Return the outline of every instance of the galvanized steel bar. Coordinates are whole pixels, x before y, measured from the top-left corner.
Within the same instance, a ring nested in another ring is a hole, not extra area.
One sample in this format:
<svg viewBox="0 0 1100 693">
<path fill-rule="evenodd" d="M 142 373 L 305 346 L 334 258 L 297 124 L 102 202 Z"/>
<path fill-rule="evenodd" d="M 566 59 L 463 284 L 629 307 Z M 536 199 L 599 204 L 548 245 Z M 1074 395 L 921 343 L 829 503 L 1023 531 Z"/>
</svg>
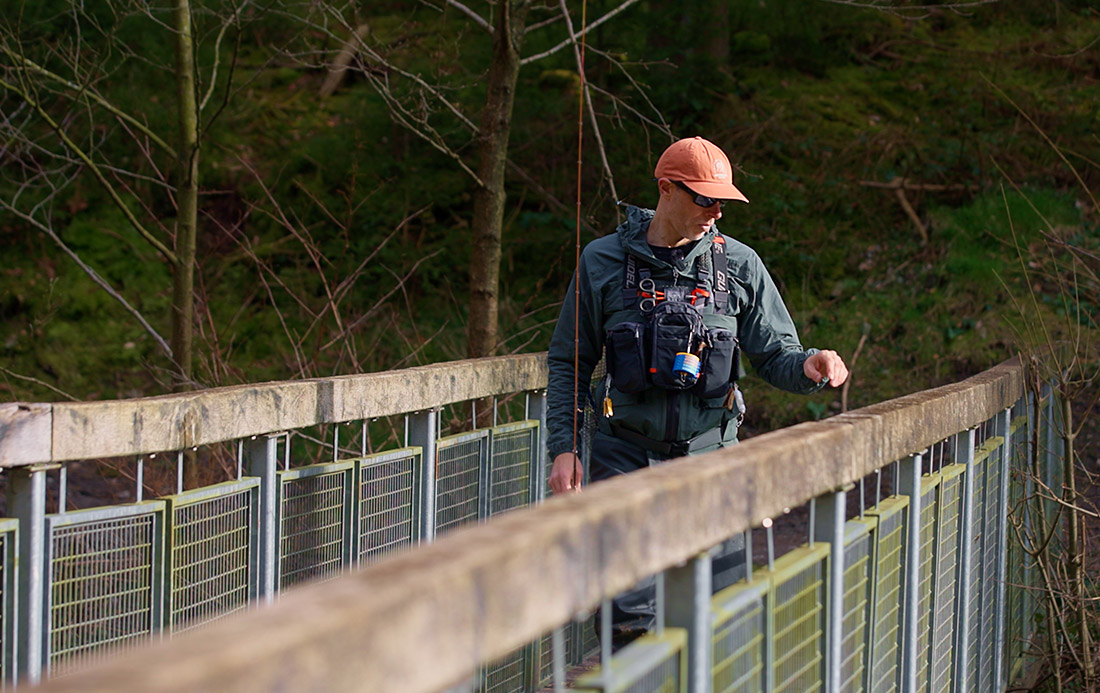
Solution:
<svg viewBox="0 0 1100 693">
<path fill-rule="evenodd" d="M 955 675 L 955 690 L 959 693 L 967 692 L 967 681 L 969 649 L 967 636 L 970 631 L 970 590 L 971 584 L 969 578 L 974 551 L 972 531 L 973 527 L 974 493 L 974 473 L 975 429 L 971 428 L 957 435 L 958 446 L 962 459 L 956 461 L 965 465 L 960 546 L 961 557 L 957 574 L 957 595 L 955 655 L 954 669 Z"/>
<path fill-rule="evenodd" d="M 829 543 L 830 548 L 826 609 L 826 643 L 823 664 L 823 679 L 826 683 L 825 689 L 827 693 L 841 693 L 841 674 L 843 631 L 845 532 L 846 490 L 841 490 L 820 497 L 815 505 L 820 508 L 820 517 L 815 524 L 816 540 Z"/>
<path fill-rule="evenodd" d="M 569 625 L 557 628 L 552 631 L 551 638 L 552 676 L 553 689 L 555 693 L 563 693 L 565 686 L 565 669 L 564 665 L 565 653 L 565 642 L 563 629 Z"/>
<path fill-rule="evenodd" d="M 428 542 L 434 541 L 436 524 L 435 520 L 436 470 L 437 455 L 436 451 L 437 429 L 437 411 L 433 409 L 415 413 L 409 420 L 409 444 L 422 448 L 423 472 L 422 478 L 421 505 L 422 512 L 420 525 L 423 541 Z"/>
<path fill-rule="evenodd" d="M 58 471 L 58 490 L 57 513 L 61 514 L 65 512 L 66 508 L 67 492 L 67 477 L 68 465 L 63 463 Z"/>
<path fill-rule="evenodd" d="M 136 462 L 135 485 L 135 500 L 140 503 L 143 500 L 144 492 L 144 456 L 139 455 Z M 240 473 L 238 469 L 238 478 L 240 478 Z"/>
<path fill-rule="evenodd" d="M 922 453 L 917 453 L 901 461 L 898 470 L 898 494 L 909 496 L 908 531 L 905 556 L 904 604 L 902 642 L 903 689 L 907 691 L 917 691 L 918 655 L 918 612 L 919 602 L 921 530 L 921 485 Z"/>
<path fill-rule="evenodd" d="M 689 561 L 686 565 L 670 568 L 667 572 L 665 588 L 666 613 L 665 620 L 668 626 L 682 628 L 687 631 L 688 693 L 707 693 L 711 692 L 712 672 L 712 637 L 710 619 L 712 564 L 709 552 L 704 552 Z"/>
<path fill-rule="evenodd" d="M 37 684 L 42 678 L 45 654 L 46 554 L 45 546 L 46 526 L 46 472 L 57 465 L 36 465 L 12 469 L 8 483 L 7 511 L 20 522 L 18 584 L 21 606 L 18 617 L 19 631 L 17 646 L 16 667 L 18 677 L 32 685 Z"/>
<path fill-rule="evenodd" d="M 999 479 L 997 510 L 999 540 L 996 577 L 997 581 L 994 641 L 993 683 L 996 690 L 1003 690 L 1006 684 L 1004 663 L 1007 598 L 1006 586 L 1007 580 L 1007 544 L 1010 476 L 1011 462 L 1016 450 L 1011 429 L 1011 409 L 1006 409 L 1000 417 L 1000 426 L 1004 440 L 1004 452 L 1001 458 L 1001 472 Z"/>
<path fill-rule="evenodd" d="M 533 459 L 535 466 L 533 477 L 535 481 L 537 490 L 537 500 L 543 500 L 546 494 L 548 473 L 546 411 L 546 390 L 527 392 L 525 414 L 526 418 L 539 421 L 539 438 L 537 452 Z"/>
<path fill-rule="evenodd" d="M 278 441 L 282 434 L 271 434 L 254 438 L 250 441 L 248 453 L 250 474 L 260 478 L 259 520 L 259 562 L 257 599 L 270 604 L 274 599 L 278 577 L 277 506 L 277 489 Z"/>
</svg>

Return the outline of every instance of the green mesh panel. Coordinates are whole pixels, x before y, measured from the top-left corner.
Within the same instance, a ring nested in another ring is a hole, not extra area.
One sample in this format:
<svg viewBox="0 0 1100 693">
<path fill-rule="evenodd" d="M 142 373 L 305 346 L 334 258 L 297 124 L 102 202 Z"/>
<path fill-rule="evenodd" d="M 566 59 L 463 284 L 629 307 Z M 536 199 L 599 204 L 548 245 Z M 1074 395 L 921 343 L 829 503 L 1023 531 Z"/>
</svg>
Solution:
<svg viewBox="0 0 1100 693">
<path fill-rule="evenodd" d="M 487 465 L 489 442 L 489 431 L 487 429 L 440 439 L 437 443 L 435 518 L 437 535 L 456 527 L 476 522 L 485 517 L 484 502 L 487 491 L 484 477 Z"/>
<path fill-rule="evenodd" d="M 907 532 L 908 498 L 904 496 L 892 496 L 866 512 L 867 517 L 878 521 L 875 533 L 874 571 L 871 621 L 873 626 L 868 690 L 876 693 L 897 690 L 900 673 L 900 642 L 903 599 L 902 585 Z"/>
<path fill-rule="evenodd" d="M 992 690 L 995 640 L 995 630 L 997 606 L 996 595 L 998 582 L 997 559 L 1000 548 L 1000 477 L 1001 457 L 1004 452 L 1003 437 L 987 439 L 986 444 L 990 450 L 990 455 L 986 465 L 985 522 L 984 538 L 981 554 L 976 558 L 982 562 L 982 607 L 981 630 L 982 634 L 981 657 L 981 678 L 978 685 L 981 690 Z"/>
<path fill-rule="evenodd" d="M 421 485 L 423 468 L 422 451 L 417 446 L 368 456 L 359 462 L 358 527 L 357 552 L 360 564 L 368 563 L 394 549 L 415 544 L 420 537 Z"/>
<path fill-rule="evenodd" d="M 813 547 L 803 546 L 788 553 L 776 561 L 772 570 L 762 572 L 771 582 L 770 606 L 772 610 L 773 676 L 775 691 L 805 692 L 823 689 L 825 586 L 826 563 L 829 553 L 828 545 L 819 543 Z"/>
<path fill-rule="evenodd" d="M 14 638 L 7 637 L 12 633 L 12 620 L 15 616 L 14 611 L 14 601 L 15 595 L 14 582 L 16 571 L 16 555 L 18 544 L 18 519 L 0 519 L 0 688 L 9 688 L 11 679 L 16 671 L 12 659 L 14 647 Z"/>
<path fill-rule="evenodd" d="M 930 669 L 931 629 L 933 598 L 935 572 L 934 567 L 937 508 L 937 488 L 939 484 L 939 474 L 923 477 L 921 485 L 921 522 L 919 538 L 919 579 L 917 593 L 917 686 L 922 690 L 928 685 Z"/>
<path fill-rule="evenodd" d="M 529 690 L 529 670 L 535 650 L 530 646 L 526 646 L 486 666 L 482 673 L 482 685 L 480 689 L 480 693 L 523 693 Z"/>
<path fill-rule="evenodd" d="M 546 687 L 551 685 L 553 673 L 552 633 L 547 633 L 540 640 L 538 644 L 539 654 L 537 679 L 539 686 Z M 563 668 L 567 668 L 572 663 L 579 633 L 578 624 L 570 622 L 561 627 L 563 652 L 559 653 L 562 659 Z"/>
<path fill-rule="evenodd" d="M 865 642 L 867 637 L 871 578 L 870 569 L 871 565 L 873 536 L 871 532 L 873 522 L 855 520 L 847 523 L 845 530 L 844 579 L 842 613 L 841 669 L 840 674 L 842 691 L 857 693 L 864 690 L 866 651 Z"/>
<path fill-rule="evenodd" d="M 256 574 L 254 544 L 257 533 L 259 479 L 251 478 L 244 481 L 227 483 L 191 491 L 168 498 L 169 574 L 169 605 L 166 621 L 171 632 L 179 632 L 200 626 L 246 608 Z"/>
<path fill-rule="evenodd" d="M 533 502 L 534 491 L 533 476 L 535 469 L 535 462 L 538 458 L 539 430 L 537 421 L 527 421 L 493 428 L 491 436 L 490 481 L 489 496 L 490 516 L 511 510 L 528 506 Z"/>
<path fill-rule="evenodd" d="M 157 565 L 160 560 L 164 506 L 161 502 L 102 508 L 47 516 L 49 556 L 48 672 L 52 675 L 66 674 L 111 650 L 148 640 L 159 624 L 155 622 L 160 594 L 156 584 Z"/>
<path fill-rule="evenodd" d="M 935 693 L 950 691 L 953 684 L 953 643 L 954 639 L 957 583 L 957 567 L 960 559 L 959 552 L 963 485 L 966 465 L 954 464 L 942 469 L 937 502 L 938 514 L 936 532 L 935 584 L 932 631 L 931 692 Z"/>
<path fill-rule="evenodd" d="M 712 686 L 714 693 L 750 693 L 763 689 L 765 678 L 764 644 L 767 628 L 765 602 L 769 586 L 768 580 L 755 580 L 751 583 L 739 582 L 712 596 L 711 604 L 712 634 Z"/>
<path fill-rule="evenodd" d="M 279 588 L 283 589 L 308 580 L 331 579 L 340 574 L 347 562 L 351 528 L 352 508 L 352 490 L 354 486 L 354 461 L 316 465 L 278 472 L 280 553 L 279 558 Z"/>
<path fill-rule="evenodd" d="M 614 655 L 609 664 L 610 672 L 599 669 L 577 679 L 576 690 L 605 693 L 687 693 L 686 657 L 687 632 L 683 629 L 667 628 L 662 635 L 650 633 L 632 642 Z"/>
</svg>

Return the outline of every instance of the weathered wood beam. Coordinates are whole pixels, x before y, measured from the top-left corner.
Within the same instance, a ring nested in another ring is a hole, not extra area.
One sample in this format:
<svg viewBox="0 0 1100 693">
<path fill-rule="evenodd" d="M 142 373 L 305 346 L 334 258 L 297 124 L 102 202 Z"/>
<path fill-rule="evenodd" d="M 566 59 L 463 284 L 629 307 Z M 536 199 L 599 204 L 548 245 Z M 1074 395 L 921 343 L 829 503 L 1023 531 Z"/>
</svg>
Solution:
<svg viewBox="0 0 1100 693">
<path fill-rule="evenodd" d="M 99 402 L 0 405 L 0 468 L 38 463 L 135 455 L 182 449 L 326 423 L 344 422 L 435 408 L 456 402 L 544 388 L 547 377 L 545 353 L 459 361 L 378 373 L 236 386 L 164 396 Z"/>
<path fill-rule="evenodd" d="M 706 455 L 657 466 L 588 487 L 580 494 L 554 498 L 539 507 L 508 513 L 483 525 L 457 530 L 433 544 L 396 556 L 339 579 L 288 591 L 274 607 L 251 611 L 103 663 L 43 686 L 43 693 L 86 691 L 305 690 L 436 692 L 461 682 L 482 664 L 506 654 L 644 577 L 682 562 L 721 541 L 801 503 L 850 483 L 888 463 L 983 421 L 1012 405 L 1024 393 L 1021 365 L 1012 360 L 961 383 L 911 395 L 826 420 L 782 429 Z"/>
</svg>

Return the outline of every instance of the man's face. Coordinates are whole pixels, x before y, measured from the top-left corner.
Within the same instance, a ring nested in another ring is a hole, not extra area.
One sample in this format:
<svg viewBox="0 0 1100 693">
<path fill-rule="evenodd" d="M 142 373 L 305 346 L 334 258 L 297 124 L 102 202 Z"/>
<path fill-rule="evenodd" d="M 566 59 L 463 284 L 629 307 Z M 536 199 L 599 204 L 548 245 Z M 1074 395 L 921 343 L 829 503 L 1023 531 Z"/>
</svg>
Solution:
<svg viewBox="0 0 1100 693">
<path fill-rule="evenodd" d="M 670 223 L 680 237 L 686 242 L 699 240 L 712 229 L 715 222 L 722 217 L 721 201 L 702 198 L 682 184 L 668 181 L 669 218 Z M 697 204 L 696 200 L 713 203 L 708 206 Z"/>
</svg>

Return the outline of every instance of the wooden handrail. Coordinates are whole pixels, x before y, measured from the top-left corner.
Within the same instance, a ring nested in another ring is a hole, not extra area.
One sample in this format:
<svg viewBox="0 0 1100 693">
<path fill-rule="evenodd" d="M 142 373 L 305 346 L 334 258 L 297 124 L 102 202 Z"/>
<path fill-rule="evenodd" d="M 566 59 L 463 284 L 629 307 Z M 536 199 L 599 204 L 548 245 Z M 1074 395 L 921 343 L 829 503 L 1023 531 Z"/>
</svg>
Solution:
<svg viewBox="0 0 1100 693">
<path fill-rule="evenodd" d="M 894 461 L 980 423 L 1011 406 L 1024 394 L 1023 367 L 1014 359 L 960 383 L 917 393 L 817 422 L 806 423 L 753 438 L 737 446 L 651 468 L 591 486 L 579 494 L 551 499 L 540 506 L 506 514 L 485 524 L 454 531 L 433 544 L 397 555 L 342 578 L 287 591 L 274 606 L 254 610 L 143 649 L 130 651 L 73 676 L 50 681 L 42 691 L 338 690 L 343 691 L 437 691 L 461 682 L 482 663 L 498 658 L 646 576 L 680 563 L 771 516 L 857 480 Z"/>
</svg>

